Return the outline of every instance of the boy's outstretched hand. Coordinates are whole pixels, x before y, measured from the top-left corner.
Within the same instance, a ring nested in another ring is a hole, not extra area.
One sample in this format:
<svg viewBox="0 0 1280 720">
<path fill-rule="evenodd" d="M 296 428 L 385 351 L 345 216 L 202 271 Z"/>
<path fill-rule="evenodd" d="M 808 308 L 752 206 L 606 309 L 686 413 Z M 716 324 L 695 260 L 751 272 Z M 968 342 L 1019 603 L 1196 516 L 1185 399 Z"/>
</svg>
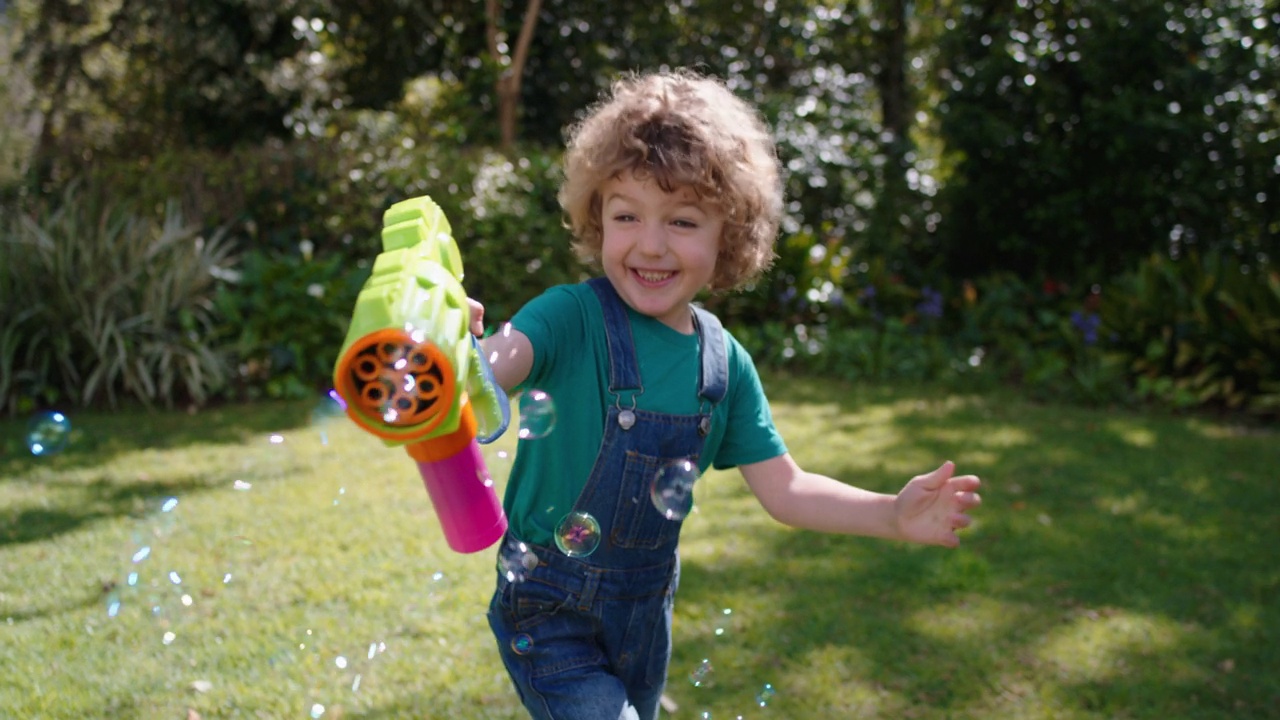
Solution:
<svg viewBox="0 0 1280 720">
<path fill-rule="evenodd" d="M 977 491 L 981 484 L 978 477 L 971 475 L 954 476 L 955 464 L 947 460 L 935 471 L 911 479 L 897 496 L 895 503 L 898 528 L 904 540 L 920 543 L 956 547 L 960 541 L 955 531 L 969 526 L 972 521 L 967 511 L 982 503 Z"/>
</svg>

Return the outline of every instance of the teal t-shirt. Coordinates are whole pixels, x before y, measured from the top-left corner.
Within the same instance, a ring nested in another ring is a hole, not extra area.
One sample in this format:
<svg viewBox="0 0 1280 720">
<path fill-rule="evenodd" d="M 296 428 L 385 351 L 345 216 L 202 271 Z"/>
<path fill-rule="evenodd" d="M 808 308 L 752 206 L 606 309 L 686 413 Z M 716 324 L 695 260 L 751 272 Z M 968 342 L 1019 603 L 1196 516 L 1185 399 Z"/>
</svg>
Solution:
<svg viewBox="0 0 1280 720">
<path fill-rule="evenodd" d="M 503 500 L 513 534 L 527 542 L 550 546 L 558 522 L 572 508 L 589 476 L 603 437 L 603 423 L 613 399 L 608 390 L 608 353 L 603 311 L 593 289 L 584 284 L 555 286 L 525 305 L 512 320 L 512 325 L 531 340 L 534 357 L 530 375 L 512 394 L 537 389 L 550 395 L 556 414 L 554 430 L 542 437 L 520 441 Z M 770 459 L 786 453 L 786 447 L 776 429 L 755 366 L 749 354 L 726 329 L 725 338 L 729 369 L 727 396 L 714 408 L 711 431 L 699 460 L 700 472 L 712 467 L 723 469 Z M 637 409 L 674 414 L 697 414 L 700 402 L 697 393 L 700 364 L 698 335 L 684 335 L 659 321 L 627 308 L 644 390 L 634 398 Z M 630 407 L 629 398 L 623 398 L 623 407 Z"/>
</svg>

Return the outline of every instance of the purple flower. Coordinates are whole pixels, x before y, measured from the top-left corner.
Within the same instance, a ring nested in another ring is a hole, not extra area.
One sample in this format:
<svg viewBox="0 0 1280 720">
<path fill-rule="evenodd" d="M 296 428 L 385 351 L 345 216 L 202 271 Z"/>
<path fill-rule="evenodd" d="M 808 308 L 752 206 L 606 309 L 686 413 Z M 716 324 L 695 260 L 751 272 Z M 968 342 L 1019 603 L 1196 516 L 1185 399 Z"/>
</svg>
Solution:
<svg viewBox="0 0 1280 720">
<path fill-rule="evenodd" d="M 1078 310 L 1072 312 L 1071 319 L 1072 324 L 1081 332 L 1085 344 L 1092 346 L 1097 342 L 1098 336 L 1098 331 L 1101 321 L 1099 316 L 1093 312 L 1085 313 Z"/>
<path fill-rule="evenodd" d="M 942 316 L 943 312 L 943 302 L 942 293 L 927 286 L 921 290 L 922 300 L 917 305 L 916 310 L 923 316 L 933 318 L 938 318 Z"/>
</svg>

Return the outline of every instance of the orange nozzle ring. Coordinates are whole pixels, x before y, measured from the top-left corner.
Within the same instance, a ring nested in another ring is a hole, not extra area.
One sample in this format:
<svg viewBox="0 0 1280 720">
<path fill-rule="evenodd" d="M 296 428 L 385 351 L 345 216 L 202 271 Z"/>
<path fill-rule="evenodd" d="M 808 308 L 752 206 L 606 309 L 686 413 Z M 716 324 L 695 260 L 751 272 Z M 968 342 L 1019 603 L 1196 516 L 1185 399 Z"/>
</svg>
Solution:
<svg viewBox="0 0 1280 720">
<path fill-rule="evenodd" d="M 457 398 L 456 376 L 449 356 L 435 343 L 415 341 L 404 329 L 384 328 L 361 337 L 349 347 L 338 362 L 334 389 L 348 402 L 347 414 L 366 431 L 387 440 L 412 440 L 430 432 L 445 419 Z"/>
</svg>

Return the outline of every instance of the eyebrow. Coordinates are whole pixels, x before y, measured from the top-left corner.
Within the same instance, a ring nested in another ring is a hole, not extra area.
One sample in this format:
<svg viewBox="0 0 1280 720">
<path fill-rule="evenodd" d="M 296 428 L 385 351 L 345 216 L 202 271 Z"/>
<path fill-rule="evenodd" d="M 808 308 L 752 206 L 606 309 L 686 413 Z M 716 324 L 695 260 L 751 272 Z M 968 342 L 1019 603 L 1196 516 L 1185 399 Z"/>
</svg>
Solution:
<svg viewBox="0 0 1280 720">
<path fill-rule="evenodd" d="M 606 205 L 614 199 L 632 203 L 639 203 L 639 201 L 632 197 L 620 192 L 614 191 L 604 196 L 602 200 L 602 207 Z M 676 206 L 677 209 L 693 209 L 703 214 L 708 214 L 708 210 L 696 201 L 681 199 Z"/>
</svg>

